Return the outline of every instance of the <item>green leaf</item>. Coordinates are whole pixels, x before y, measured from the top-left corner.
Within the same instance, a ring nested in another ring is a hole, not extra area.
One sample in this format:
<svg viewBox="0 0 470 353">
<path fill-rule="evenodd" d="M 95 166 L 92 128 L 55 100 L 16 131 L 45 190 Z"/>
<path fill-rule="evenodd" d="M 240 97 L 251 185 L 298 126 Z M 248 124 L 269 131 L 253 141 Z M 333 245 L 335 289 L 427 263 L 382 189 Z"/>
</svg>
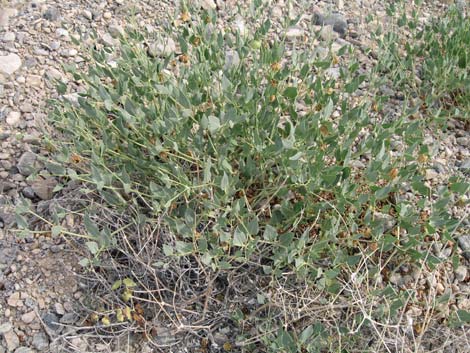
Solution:
<svg viewBox="0 0 470 353">
<path fill-rule="evenodd" d="M 214 116 L 209 116 L 208 119 L 208 128 L 211 133 L 213 133 L 219 129 L 221 125 L 220 126 L 220 121 L 218 117 Z"/>
<path fill-rule="evenodd" d="M 307 343 L 308 339 L 312 337 L 314 330 L 313 326 L 308 326 L 307 328 L 303 330 L 299 337 L 299 341 L 302 345 L 303 344 Z"/>
<path fill-rule="evenodd" d="M 86 229 L 90 236 L 91 236 L 96 239 L 97 239 L 100 237 L 100 233 L 99 229 L 96 225 L 90 218 L 88 214 L 85 214 L 84 219 L 84 224 Z"/>
<path fill-rule="evenodd" d="M 56 225 L 51 228 L 51 235 L 54 237 L 60 235 L 62 231 L 62 227 Z"/>
<path fill-rule="evenodd" d="M 324 109 L 322 115 L 323 119 L 328 119 L 331 115 L 333 111 L 334 107 L 334 104 L 332 99 L 329 99 L 329 100 L 326 107 Z"/>
<path fill-rule="evenodd" d="M 268 225 L 265 226 L 265 229 L 263 234 L 263 238 L 267 241 L 276 241 L 278 237 L 278 233 L 276 229 L 272 226 L 268 224 Z"/>
<path fill-rule="evenodd" d="M 88 259 L 87 258 L 83 258 L 77 263 L 83 267 L 87 267 L 90 263 Z"/>
<path fill-rule="evenodd" d="M 259 225 L 258 220 L 259 219 L 255 218 L 248 223 L 247 228 L 248 232 L 253 236 L 258 234 L 259 230 Z"/>
<path fill-rule="evenodd" d="M 470 183 L 460 182 L 455 182 L 451 184 L 450 185 L 450 190 L 457 193 L 461 194 L 465 194 L 470 188 Z"/>
<path fill-rule="evenodd" d="M 465 310 L 458 310 L 457 313 L 458 316 L 460 321 L 466 323 L 470 323 L 470 312 Z"/>
<path fill-rule="evenodd" d="M 228 176 L 225 171 L 224 174 L 221 180 L 221 189 L 226 193 L 224 194 L 228 194 L 229 188 L 229 180 Z"/>
<path fill-rule="evenodd" d="M 99 251 L 99 246 L 97 242 L 93 241 L 88 241 L 90 242 L 86 242 L 85 244 L 89 250 L 93 255 L 96 255 Z"/>
<path fill-rule="evenodd" d="M 124 277 L 123 284 L 126 286 L 124 287 L 130 288 L 135 287 L 138 285 L 130 278 L 126 277 L 125 279 Z"/>
<path fill-rule="evenodd" d="M 285 89 L 283 93 L 283 96 L 292 100 L 294 100 L 297 96 L 298 92 L 297 87 L 289 87 Z"/>
<path fill-rule="evenodd" d="M 233 240 L 233 245 L 236 246 L 240 246 L 240 247 L 244 246 L 248 238 L 246 234 L 239 228 L 241 227 L 237 227 L 235 230 Z"/>
<path fill-rule="evenodd" d="M 203 180 L 204 184 L 208 183 L 211 181 L 212 177 L 211 171 L 212 165 L 211 159 L 209 158 L 207 158 L 204 167 L 204 178 Z"/>
<path fill-rule="evenodd" d="M 167 244 L 163 244 L 163 252 L 165 256 L 172 256 L 174 253 L 174 248 L 171 246 Z"/>
<path fill-rule="evenodd" d="M 181 241 L 176 241 L 175 245 L 175 249 L 177 253 L 181 256 L 188 255 L 192 253 L 193 251 L 193 245 L 194 244 Z"/>
<path fill-rule="evenodd" d="M 114 282 L 111 288 L 111 290 L 114 290 L 112 291 L 116 290 L 121 287 L 122 283 L 122 280 L 118 280 Z"/>
</svg>

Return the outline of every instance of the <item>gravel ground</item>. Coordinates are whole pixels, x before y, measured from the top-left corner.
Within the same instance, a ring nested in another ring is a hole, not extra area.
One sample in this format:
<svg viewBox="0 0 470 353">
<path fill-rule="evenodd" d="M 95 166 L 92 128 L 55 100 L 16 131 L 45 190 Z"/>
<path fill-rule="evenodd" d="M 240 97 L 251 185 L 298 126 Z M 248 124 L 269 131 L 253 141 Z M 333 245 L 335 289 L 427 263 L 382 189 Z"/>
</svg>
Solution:
<svg viewBox="0 0 470 353">
<path fill-rule="evenodd" d="M 116 37 L 125 27 L 130 15 L 135 14 L 138 25 L 154 31 L 174 9 L 173 1 L 78 0 L 28 1 L 0 2 L 0 255 L 0 352 L 107 352 L 129 351 L 131 337 L 125 337 L 112 348 L 106 343 L 77 333 L 68 327 L 80 322 L 81 293 L 80 280 L 75 274 L 76 262 L 74 254 L 66 240 L 47 233 L 33 234 L 20 237 L 13 231 L 15 220 L 13 208 L 20 196 L 30 199 L 39 211 L 53 207 L 57 181 L 50 176 L 41 159 L 48 152 L 42 149 L 42 131 L 48 127 L 44 125 L 48 99 L 57 97 L 54 81 L 59 79 L 68 85 L 66 99 L 73 99 L 75 93 L 81 89 L 80 85 L 64 73 L 62 64 L 73 63 L 86 67 L 81 44 L 96 44 L 92 37 L 76 45 L 73 41 L 96 31 L 99 45 L 116 45 Z M 333 28 L 325 31 L 323 37 L 334 39 L 337 48 L 348 42 L 359 48 L 371 46 L 370 29 L 365 23 L 365 16 L 370 12 L 387 23 L 382 1 L 368 0 L 351 1 L 312 1 L 311 13 L 306 13 L 299 27 L 289 28 L 287 34 L 293 38 L 303 35 L 303 25 L 315 20 L 313 11 L 339 10 Z M 460 122 L 450 122 L 448 131 L 441 137 L 430 131 L 427 141 L 435 152 L 434 163 L 427 173 L 430 184 L 440 184 L 456 173 L 462 175 L 470 170 L 470 134 Z M 467 267 L 463 265 L 454 270 L 449 268 L 443 287 L 448 288 L 457 296 L 455 304 L 461 310 L 470 310 Z M 440 12 L 447 1 L 427 1 L 429 12 L 423 14 L 423 20 Z M 287 1 L 273 1 L 271 16 L 275 19 L 284 16 Z M 458 244 L 462 252 L 470 250 L 470 233 L 460 236 Z M 219 11 L 229 13 L 237 1 L 219 1 Z M 373 59 L 370 55 L 361 54 L 360 60 L 367 69 Z M 453 210 L 461 218 L 468 216 L 468 209 Z M 450 249 L 435 249 L 439 256 L 445 256 Z M 150 347 L 139 347 L 134 351 L 151 352 Z M 212 6 L 212 1 L 202 0 L 202 6 Z M 399 283 L 404 278 L 395 278 Z M 290 11 L 295 14 L 296 6 Z M 470 225 L 467 219 L 463 224 Z"/>
</svg>

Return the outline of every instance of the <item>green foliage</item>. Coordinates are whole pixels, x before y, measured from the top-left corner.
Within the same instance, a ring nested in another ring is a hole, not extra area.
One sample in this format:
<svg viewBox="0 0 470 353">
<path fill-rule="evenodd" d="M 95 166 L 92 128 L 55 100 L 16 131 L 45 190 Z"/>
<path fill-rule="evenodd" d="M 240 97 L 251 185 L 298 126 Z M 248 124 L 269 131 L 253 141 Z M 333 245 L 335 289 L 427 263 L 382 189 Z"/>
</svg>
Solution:
<svg viewBox="0 0 470 353">
<path fill-rule="evenodd" d="M 447 213 L 449 206 L 457 201 L 456 195 L 468 192 L 468 184 L 456 179 L 449 187 L 435 190 L 423 178 L 429 151 L 423 145 L 423 122 L 409 119 L 413 112 L 406 110 L 398 117 L 387 119 L 376 112 L 377 101 L 366 99 L 359 90 L 363 83 L 375 80 L 358 72 L 359 64 L 351 58 L 352 49 L 345 47 L 337 54 L 330 52 L 326 58 L 318 55 L 317 49 L 309 45 L 291 50 L 289 41 L 269 41 L 270 20 L 265 20 L 245 34 L 233 29 L 215 31 L 216 13 L 206 12 L 199 17 L 194 11 L 192 19 L 166 32 L 180 46 L 181 53 L 158 57 L 149 56 L 143 43 L 150 35 L 130 31 L 121 41 L 119 49 L 93 50 L 89 71 L 85 74 L 70 70 L 88 89 L 80 95 L 76 106 L 66 101 L 57 101 L 49 121 L 64 138 L 54 142 L 56 164 L 65 180 L 83 182 L 85 193 L 96 191 L 105 205 L 120 212 L 131 209 L 136 225 L 157 220 L 173 238 L 161 244 L 163 254 L 169 258 L 195 258 L 210 271 L 221 273 L 235 271 L 245 265 L 254 266 L 275 281 L 292 273 L 297 281 L 322 292 L 326 304 L 341 295 L 349 297 L 343 286 L 354 272 L 359 283 L 385 270 L 393 272 L 403 263 L 431 267 L 444 260 L 428 255 L 427 237 L 443 233 L 442 242 L 447 242 L 460 224 Z M 307 322 L 296 329 L 279 329 L 279 322 L 267 316 L 253 318 L 265 323 L 264 344 L 272 350 L 285 352 L 335 350 L 335 333 L 319 322 Z M 101 253 L 116 247 L 116 230 L 95 223 L 88 214 L 84 218 L 88 248 L 94 260 L 80 262 L 85 266 L 99 266 Z M 395 306 L 375 305 L 367 314 L 371 318 L 394 317 L 410 298 L 388 286 L 367 295 L 388 299 Z M 435 57 L 422 64 L 426 75 L 444 74 Z M 136 286 L 130 277 L 111 281 L 113 290 Z M 325 72 L 339 61 L 340 78 L 332 79 Z M 357 332 L 369 322 L 358 312 L 354 317 Z M 242 312 L 234 310 L 234 322 L 243 323 L 247 319 Z M 468 82 L 463 72 L 452 87 Z M 397 70 L 398 61 L 390 59 L 387 70 Z M 259 292 L 256 299 L 261 306 L 268 299 Z M 436 50 L 422 44 L 418 53 Z M 400 141 L 402 149 L 395 149 L 391 141 Z M 407 59 L 405 65 L 410 69 L 416 63 Z M 456 34 L 454 41 L 461 42 L 463 34 Z M 455 63 L 462 69 L 463 60 L 459 58 Z M 437 92 L 436 87 L 422 87 Z"/>
<path fill-rule="evenodd" d="M 470 66 L 468 46 L 470 39 L 470 18 L 456 7 L 449 8 L 443 16 L 421 23 L 419 17 L 420 12 L 416 10 L 410 14 L 403 8 L 401 12 L 394 6 L 389 9 L 389 14 L 395 20 L 398 30 L 385 33 L 382 37 L 377 37 L 381 48 L 379 59 L 379 67 L 390 79 L 398 89 L 411 91 L 415 98 L 419 98 L 425 115 L 442 115 L 446 117 L 455 117 L 467 120 L 470 119 Z"/>
</svg>

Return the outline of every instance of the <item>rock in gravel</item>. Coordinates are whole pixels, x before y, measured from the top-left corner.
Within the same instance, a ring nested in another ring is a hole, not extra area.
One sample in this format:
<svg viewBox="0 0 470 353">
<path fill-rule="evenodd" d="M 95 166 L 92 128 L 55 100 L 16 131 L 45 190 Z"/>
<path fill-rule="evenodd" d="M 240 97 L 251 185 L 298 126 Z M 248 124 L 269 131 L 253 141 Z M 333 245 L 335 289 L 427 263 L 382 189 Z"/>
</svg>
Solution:
<svg viewBox="0 0 470 353">
<path fill-rule="evenodd" d="M 467 268 L 468 267 L 460 265 L 455 271 L 455 277 L 457 281 L 461 282 L 465 281 L 465 280 L 467 276 Z"/>
<path fill-rule="evenodd" d="M 55 312 L 59 315 L 63 315 L 65 314 L 65 310 L 62 304 L 60 303 L 56 303 L 54 306 Z"/>
<path fill-rule="evenodd" d="M 43 16 L 46 20 L 51 21 L 53 22 L 58 20 L 60 16 L 60 14 L 59 10 L 55 7 L 50 7 L 44 12 Z"/>
<path fill-rule="evenodd" d="M 0 335 L 2 335 L 7 332 L 9 332 L 12 328 L 12 327 L 11 323 L 7 322 L 5 323 L 0 324 Z"/>
<path fill-rule="evenodd" d="M 31 312 L 26 313 L 21 316 L 21 319 L 25 324 L 29 324 L 35 320 L 36 316 L 36 315 L 34 311 L 29 311 Z"/>
<path fill-rule="evenodd" d="M 82 14 L 84 18 L 90 21 L 93 20 L 93 16 L 92 12 L 86 9 L 82 11 Z"/>
<path fill-rule="evenodd" d="M 42 179 L 42 178 L 35 181 L 31 186 L 32 189 L 36 195 L 37 196 L 42 200 L 49 200 L 52 198 L 54 189 L 57 184 L 57 182 L 54 178 L 50 178 Z"/>
<path fill-rule="evenodd" d="M 203 9 L 208 10 L 214 9 L 216 8 L 216 4 L 214 0 L 200 0 L 200 5 Z"/>
<path fill-rule="evenodd" d="M 153 57 L 157 57 L 161 56 L 165 57 L 170 55 L 176 51 L 176 45 L 172 38 L 167 38 L 151 43 L 149 43 L 147 48 L 147 52 L 149 56 Z"/>
<path fill-rule="evenodd" d="M 21 58 L 16 54 L 12 53 L 4 56 L 0 56 L 0 73 L 2 73 L 6 75 L 11 75 L 21 67 L 22 63 Z"/>
<path fill-rule="evenodd" d="M 386 214 L 378 212 L 374 212 L 374 216 L 375 220 L 380 222 L 383 223 L 385 233 L 389 231 L 395 226 L 396 222 L 395 218 L 393 216 Z"/>
<path fill-rule="evenodd" d="M 118 38 L 122 35 L 124 35 L 124 30 L 121 26 L 117 25 L 111 25 L 108 27 L 108 31 L 110 35 L 114 38 Z"/>
<path fill-rule="evenodd" d="M 11 330 L 7 332 L 6 331 L 3 335 L 3 338 L 6 344 L 7 350 L 9 352 L 14 352 L 15 350 L 19 345 L 19 339 L 17 335 L 14 331 L 15 330 Z"/>
<path fill-rule="evenodd" d="M 16 38 L 16 34 L 13 32 L 6 32 L 3 36 L 2 40 L 4 41 L 2 42 L 14 42 Z"/>
<path fill-rule="evenodd" d="M 7 115 L 6 122 L 7 124 L 11 126 L 15 126 L 20 122 L 21 118 L 21 113 L 16 111 L 12 111 Z"/>
<path fill-rule="evenodd" d="M 56 314 L 49 312 L 42 317 L 42 319 L 46 325 L 46 326 L 55 331 L 56 330 L 57 330 L 61 327 L 58 325 L 59 321 L 59 320 Z"/>
<path fill-rule="evenodd" d="M 321 30 L 319 34 L 321 39 L 327 42 L 333 41 L 338 38 L 338 34 L 334 31 L 332 26 L 324 26 Z"/>
<path fill-rule="evenodd" d="M 8 26 L 10 17 L 16 16 L 17 12 L 17 10 L 13 8 L 0 8 L 0 27 Z"/>
<path fill-rule="evenodd" d="M 38 75 L 28 75 L 26 79 L 26 84 L 30 86 L 36 87 L 40 87 L 42 82 L 42 76 Z"/>
<path fill-rule="evenodd" d="M 231 68 L 236 67 L 240 64 L 240 58 L 238 52 L 234 50 L 227 50 L 225 54 L 225 60 L 224 69 L 226 70 Z"/>
<path fill-rule="evenodd" d="M 34 353 L 32 349 L 27 347 L 20 347 L 15 350 L 15 353 Z"/>
<path fill-rule="evenodd" d="M 286 32 L 286 36 L 288 39 L 292 39 L 302 37 L 304 34 L 304 30 L 301 28 L 294 26 L 289 28 L 288 28 Z"/>
<path fill-rule="evenodd" d="M 79 319 L 78 315 L 74 313 L 67 313 L 60 319 L 60 323 L 67 324 L 72 324 L 76 323 Z"/>
<path fill-rule="evenodd" d="M 47 72 L 46 70 L 46 77 L 51 80 L 61 80 L 63 77 L 62 73 L 58 70 L 54 68 L 50 68 Z"/>
<path fill-rule="evenodd" d="M 468 260 L 470 261 L 470 235 L 463 235 L 458 238 L 458 244 L 462 251 L 463 256 Z"/>
<path fill-rule="evenodd" d="M 22 175 L 27 176 L 31 175 L 35 170 L 35 165 L 37 158 L 36 154 L 32 152 L 26 151 L 21 156 L 18 161 L 17 167 L 19 171 Z"/>
<path fill-rule="evenodd" d="M 24 102 L 24 103 L 20 105 L 20 111 L 24 113 L 31 113 L 33 110 L 33 106 L 32 104 L 28 102 Z"/>
<path fill-rule="evenodd" d="M 337 13 L 333 13 L 328 15 L 324 15 L 318 11 L 313 14 L 313 21 L 315 25 L 324 26 L 332 26 L 332 29 L 342 37 L 346 35 L 348 27 L 347 21 L 345 19 L 341 14 Z"/>
<path fill-rule="evenodd" d="M 48 349 L 49 342 L 48 337 L 43 333 L 38 333 L 33 336 L 32 343 L 33 347 L 39 351 L 40 352 L 46 351 L 47 347 Z"/>
<path fill-rule="evenodd" d="M 60 52 L 60 55 L 63 57 L 73 57 L 77 55 L 78 53 L 79 52 L 75 49 L 65 49 Z"/>
<path fill-rule="evenodd" d="M 19 292 L 15 292 L 9 296 L 7 300 L 7 304 L 12 307 L 20 307 L 24 305 L 20 299 L 20 294 Z"/>
<path fill-rule="evenodd" d="M 112 47 L 118 44 L 118 41 L 114 38 L 113 37 L 110 33 L 106 33 L 101 36 L 101 41 L 105 46 L 109 47 Z"/>
<path fill-rule="evenodd" d="M 4 226 L 7 227 L 14 226 L 12 225 L 16 222 L 16 218 L 15 211 L 14 207 L 6 205 L 0 205 L 0 221 L 3 222 Z"/>
</svg>

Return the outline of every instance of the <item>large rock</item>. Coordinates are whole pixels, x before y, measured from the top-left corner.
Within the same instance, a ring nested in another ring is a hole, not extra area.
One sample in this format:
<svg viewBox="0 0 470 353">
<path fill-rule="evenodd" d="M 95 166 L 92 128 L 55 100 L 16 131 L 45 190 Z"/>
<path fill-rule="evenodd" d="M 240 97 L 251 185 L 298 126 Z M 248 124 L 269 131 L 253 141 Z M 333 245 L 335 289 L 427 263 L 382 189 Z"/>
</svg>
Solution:
<svg viewBox="0 0 470 353">
<path fill-rule="evenodd" d="M 35 166 L 37 158 L 36 154 L 32 152 L 27 151 L 22 154 L 18 161 L 17 167 L 19 171 L 22 175 L 27 176 L 31 175 L 36 169 L 36 166 Z"/>
<path fill-rule="evenodd" d="M 346 20 L 341 14 L 337 13 L 333 13 L 328 15 L 324 15 L 318 11 L 314 13 L 313 20 L 315 25 L 328 26 L 332 26 L 333 30 L 337 33 L 343 38 L 346 34 L 348 29 L 348 25 Z"/>
<path fill-rule="evenodd" d="M 22 64 L 21 58 L 16 54 L 12 53 L 11 54 L 4 56 L 0 56 L 0 73 L 4 74 L 5 75 L 10 75 L 17 71 L 21 66 Z"/>
<path fill-rule="evenodd" d="M 34 182 L 31 187 L 35 194 L 42 200 L 49 200 L 52 198 L 54 189 L 57 184 L 57 182 L 54 178 L 50 177 L 50 178 L 43 179 L 39 179 Z"/>
</svg>

